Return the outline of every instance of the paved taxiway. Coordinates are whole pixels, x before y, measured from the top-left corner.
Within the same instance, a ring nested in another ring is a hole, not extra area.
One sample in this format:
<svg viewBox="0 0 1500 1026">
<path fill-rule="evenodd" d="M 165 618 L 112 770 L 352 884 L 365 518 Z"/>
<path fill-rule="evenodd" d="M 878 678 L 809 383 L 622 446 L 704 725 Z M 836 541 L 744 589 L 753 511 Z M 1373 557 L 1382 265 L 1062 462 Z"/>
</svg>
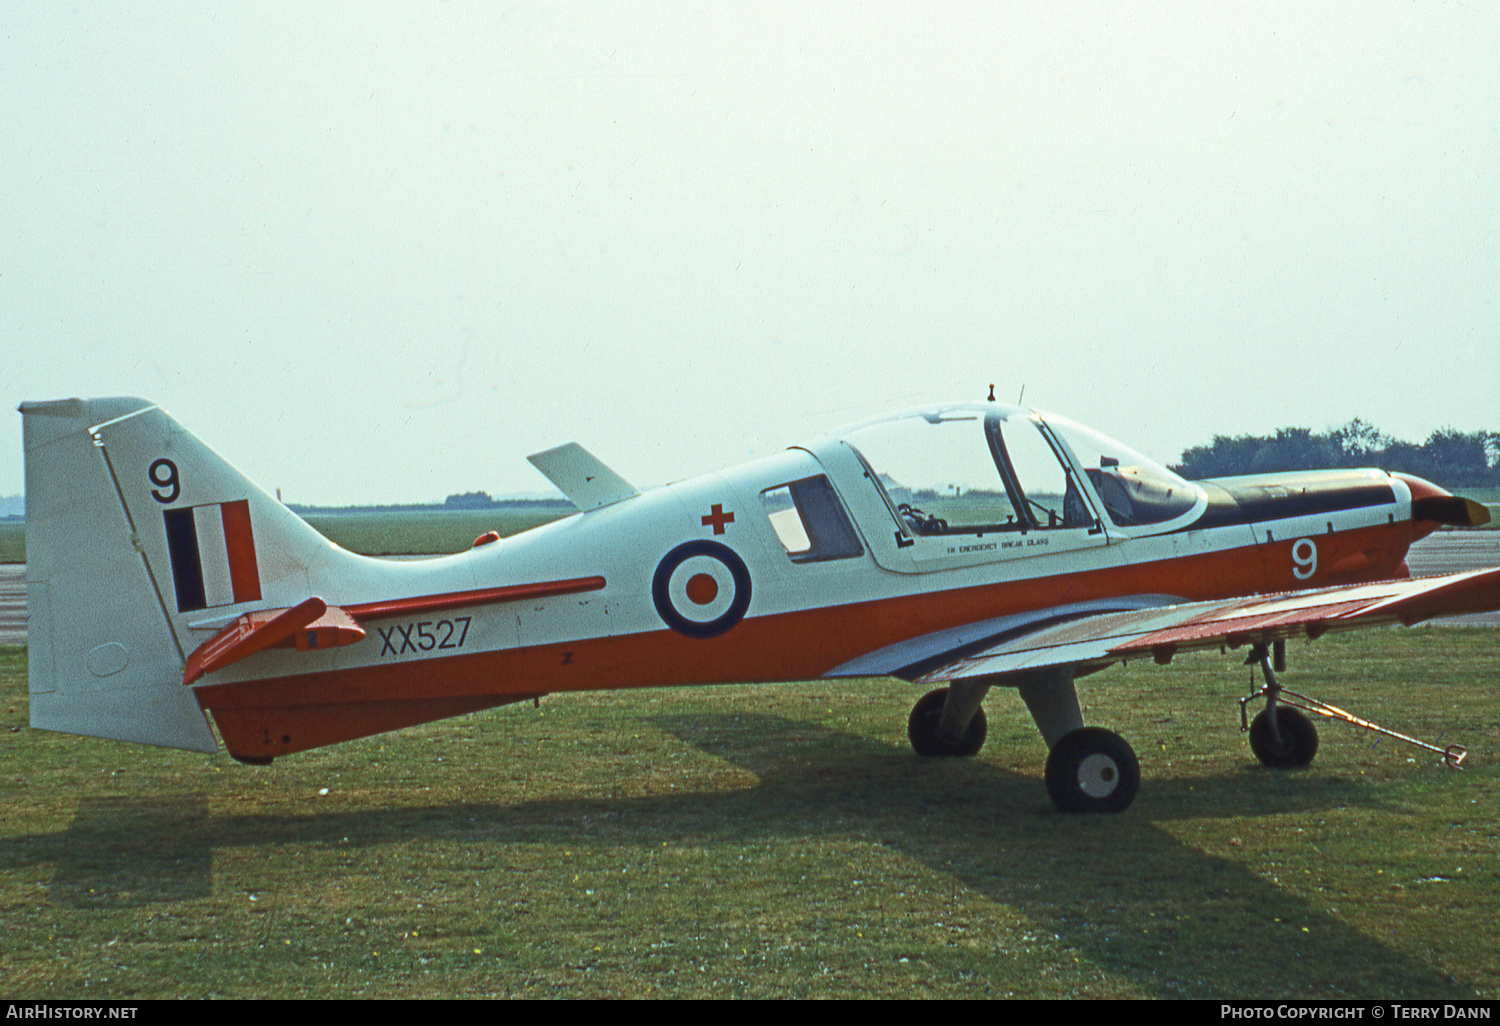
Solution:
<svg viewBox="0 0 1500 1026">
<path fill-rule="evenodd" d="M 1407 558 L 1413 576 L 1427 576 L 1500 566 L 1500 530 L 1467 532 L 1439 532 L 1413 546 Z M 0 564 L 0 644 L 8 645 L 25 644 L 26 638 L 25 564 Z M 1500 612 L 1472 616 L 1440 619 L 1432 622 L 1440 624 L 1458 624 L 1500 627 Z"/>
</svg>

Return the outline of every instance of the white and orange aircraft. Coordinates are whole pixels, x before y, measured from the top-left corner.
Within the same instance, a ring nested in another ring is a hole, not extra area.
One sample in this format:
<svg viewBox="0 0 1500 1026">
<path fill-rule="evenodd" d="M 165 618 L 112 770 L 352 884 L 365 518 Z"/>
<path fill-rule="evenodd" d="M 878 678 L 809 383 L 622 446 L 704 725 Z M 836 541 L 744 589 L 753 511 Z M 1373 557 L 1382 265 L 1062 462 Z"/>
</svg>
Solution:
<svg viewBox="0 0 1500 1026">
<path fill-rule="evenodd" d="M 1049 746 L 1046 789 L 1062 811 L 1121 811 L 1139 789 L 1138 759 L 1120 736 L 1083 723 L 1074 678 L 1136 656 L 1165 663 L 1182 650 L 1246 646 L 1265 676 L 1265 708 L 1248 728 L 1254 753 L 1271 766 L 1305 765 L 1314 755 L 1318 734 L 1296 707 L 1373 726 L 1278 686 L 1285 639 L 1500 608 L 1500 568 L 1409 580 L 1404 559 L 1410 544 L 1442 525 L 1480 525 L 1486 508 L 1414 477 L 1375 470 L 1313 472 L 1189 482 L 1105 436 L 1064 418 L 990 401 L 946 404 L 872 420 L 751 464 L 641 492 L 574 443 L 529 457 L 581 512 L 506 540 L 487 533 L 463 554 L 403 562 L 358 556 L 335 546 L 145 399 L 108 398 L 24 403 L 31 725 L 42 728 L 212 753 L 218 749 L 210 716 L 232 757 L 249 763 L 560 691 L 890 675 L 937 688 L 916 702 L 908 723 L 919 756 L 971 756 L 986 738 L 982 702 L 993 685 L 1016 688 Z"/>
</svg>

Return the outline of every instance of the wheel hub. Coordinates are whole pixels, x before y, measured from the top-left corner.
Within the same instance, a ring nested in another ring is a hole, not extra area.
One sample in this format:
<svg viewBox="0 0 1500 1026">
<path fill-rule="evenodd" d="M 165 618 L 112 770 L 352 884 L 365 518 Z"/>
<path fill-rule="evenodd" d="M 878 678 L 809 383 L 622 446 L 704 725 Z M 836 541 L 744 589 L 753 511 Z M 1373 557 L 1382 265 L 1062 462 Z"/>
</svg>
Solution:
<svg viewBox="0 0 1500 1026">
<path fill-rule="evenodd" d="M 1115 761 L 1107 755 L 1096 753 L 1086 757 L 1078 766 L 1077 777 L 1080 789 L 1091 798 L 1101 798 L 1109 796 L 1118 786 L 1119 772 Z"/>
</svg>

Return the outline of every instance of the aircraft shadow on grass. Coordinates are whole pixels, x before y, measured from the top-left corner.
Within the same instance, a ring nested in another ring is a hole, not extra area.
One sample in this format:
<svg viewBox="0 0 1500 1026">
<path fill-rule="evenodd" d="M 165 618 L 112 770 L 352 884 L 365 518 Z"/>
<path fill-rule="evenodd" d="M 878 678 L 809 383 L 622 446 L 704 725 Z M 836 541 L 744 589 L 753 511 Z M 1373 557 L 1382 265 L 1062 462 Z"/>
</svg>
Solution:
<svg viewBox="0 0 1500 1026">
<path fill-rule="evenodd" d="M 1131 810 L 1117 816 L 1068 816 L 1055 812 L 1032 779 L 976 760 L 925 760 L 878 742 L 773 715 L 726 715 L 650 719 L 664 733 L 758 775 L 758 783 L 745 789 L 620 798 L 589 798 L 249 816 L 212 815 L 206 794 L 83 800 L 67 831 L 0 841 L 0 868 L 53 864 L 52 901 L 77 908 L 119 908 L 211 898 L 215 850 L 273 845 L 373 846 L 420 837 L 473 844 L 637 845 L 654 852 L 664 841 L 710 847 L 747 837 L 843 836 L 882 845 L 1020 913 L 1105 969 L 1129 979 L 1147 993 L 1168 996 L 1292 993 L 1339 997 L 1352 966 L 1392 995 L 1472 999 L 1474 989 L 1350 926 L 1239 864 L 1183 844 L 1156 823 L 1181 818 L 1282 814 L 1379 803 L 1367 789 L 1351 782 L 1280 778 L 1258 768 L 1206 777 L 1155 781 Z"/>
</svg>

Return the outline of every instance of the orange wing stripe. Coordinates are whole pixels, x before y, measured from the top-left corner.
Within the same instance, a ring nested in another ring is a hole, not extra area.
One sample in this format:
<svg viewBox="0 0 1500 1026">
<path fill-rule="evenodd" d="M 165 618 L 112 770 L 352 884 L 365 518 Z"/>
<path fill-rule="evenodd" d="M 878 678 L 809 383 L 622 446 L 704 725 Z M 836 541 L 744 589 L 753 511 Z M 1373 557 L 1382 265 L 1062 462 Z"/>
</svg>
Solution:
<svg viewBox="0 0 1500 1026">
<path fill-rule="evenodd" d="M 1312 638 L 1327 630 L 1400 622 L 1408 626 L 1433 617 L 1490 611 L 1500 606 L 1500 568 L 1432 578 L 1410 579 L 1348 589 L 1366 592 L 1341 601 L 1314 603 L 1312 595 L 1307 605 L 1285 608 L 1286 599 L 1271 598 L 1240 606 L 1245 614 L 1236 617 L 1220 607 L 1182 624 L 1156 631 L 1110 649 L 1111 653 L 1124 654 L 1225 638 L 1233 648 L 1246 641 L 1290 636 L 1302 629 Z M 1387 594 L 1372 594 L 1370 588 L 1388 588 Z M 1268 605 L 1283 608 L 1264 609 Z"/>
<path fill-rule="evenodd" d="M 1221 638 L 1234 639 L 1243 636 L 1288 636 L 1296 628 L 1356 613 L 1378 601 L 1369 597 L 1345 602 L 1281 612 L 1232 618 L 1217 617 L 1157 631 L 1111 649 L 1112 653 L 1127 653 Z"/>
</svg>

